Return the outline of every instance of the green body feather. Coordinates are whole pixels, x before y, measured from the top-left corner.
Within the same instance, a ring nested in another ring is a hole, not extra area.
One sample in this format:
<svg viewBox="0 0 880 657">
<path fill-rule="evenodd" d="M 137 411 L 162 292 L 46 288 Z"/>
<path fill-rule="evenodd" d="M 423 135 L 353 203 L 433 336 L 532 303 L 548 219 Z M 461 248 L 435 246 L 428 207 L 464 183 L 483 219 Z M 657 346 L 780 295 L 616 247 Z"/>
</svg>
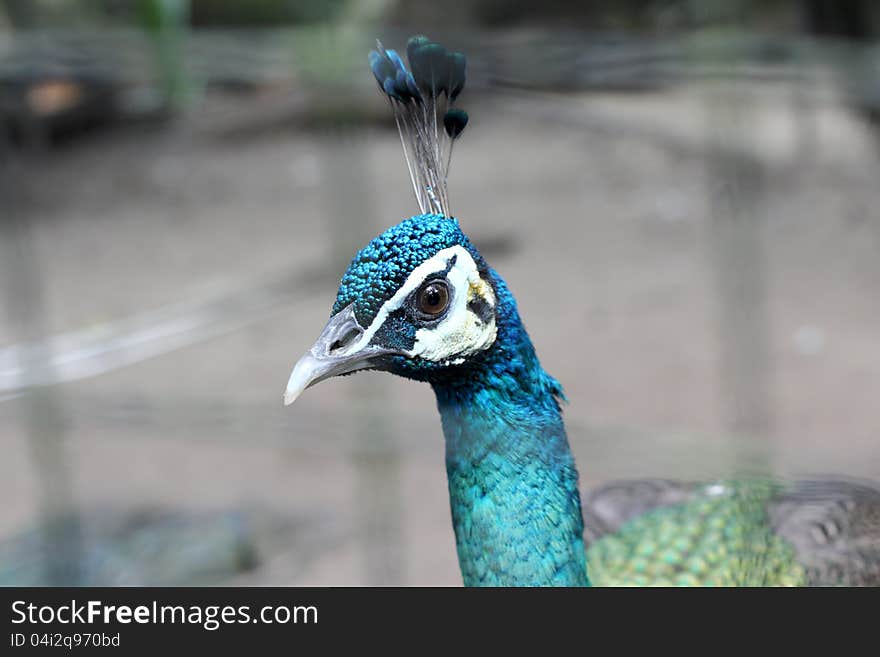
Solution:
<svg viewBox="0 0 880 657">
<path fill-rule="evenodd" d="M 614 534 L 603 536 L 589 547 L 587 556 L 591 577 L 595 585 L 722 586 L 801 586 L 807 583 L 805 570 L 797 561 L 793 548 L 771 530 L 766 510 L 767 504 L 776 491 L 774 486 L 760 482 L 739 482 L 707 486 L 690 501 L 672 506 L 656 508 L 626 523 Z"/>
</svg>

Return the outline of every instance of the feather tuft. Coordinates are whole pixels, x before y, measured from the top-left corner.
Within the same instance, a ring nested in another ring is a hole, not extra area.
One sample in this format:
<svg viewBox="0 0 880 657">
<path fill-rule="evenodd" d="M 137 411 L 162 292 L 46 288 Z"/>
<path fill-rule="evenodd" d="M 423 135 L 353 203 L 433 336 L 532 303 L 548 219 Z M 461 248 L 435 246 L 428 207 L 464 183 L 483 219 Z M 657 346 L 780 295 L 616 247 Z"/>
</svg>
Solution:
<svg viewBox="0 0 880 657">
<path fill-rule="evenodd" d="M 468 117 L 466 112 L 452 106 L 464 88 L 466 76 L 466 57 L 461 53 L 448 51 L 445 47 L 419 34 L 408 41 L 406 51 L 409 69 L 395 49 L 386 49 L 377 40 L 377 49 L 370 52 L 368 58 L 369 64 L 380 89 L 389 99 L 398 129 L 415 195 L 421 212 L 450 216 L 447 181 L 451 159 L 453 143 L 467 125 Z"/>
<path fill-rule="evenodd" d="M 448 136 L 454 140 L 462 133 L 468 122 L 468 116 L 465 111 L 457 108 L 448 109 L 443 120 L 445 130 Z"/>
</svg>

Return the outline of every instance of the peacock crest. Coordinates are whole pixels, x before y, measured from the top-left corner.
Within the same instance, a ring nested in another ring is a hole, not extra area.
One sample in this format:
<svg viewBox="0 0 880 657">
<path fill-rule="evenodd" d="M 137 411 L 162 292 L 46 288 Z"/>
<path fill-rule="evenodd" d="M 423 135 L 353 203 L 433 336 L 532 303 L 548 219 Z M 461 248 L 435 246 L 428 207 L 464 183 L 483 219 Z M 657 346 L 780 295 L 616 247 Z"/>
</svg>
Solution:
<svg viewBox="0 0 880 657">
<path fill-rule="evenodd" d="M 452 51 L 420 34 L 409 39 L 406 50 L 409 69 L 396 50 L 384 48 L 381 42 L 377 41 L 377 49 L 369 52 L 369 63 L 380 89 L 390 102 L 400 137 L 414 193 L 422 214 L 451 216 L 447 182 L 454 142 L 462 133 L 468 122 L 467 112 L 453 106 L 465 85 L 466 57 L 461 53 Z"/>
</svg>

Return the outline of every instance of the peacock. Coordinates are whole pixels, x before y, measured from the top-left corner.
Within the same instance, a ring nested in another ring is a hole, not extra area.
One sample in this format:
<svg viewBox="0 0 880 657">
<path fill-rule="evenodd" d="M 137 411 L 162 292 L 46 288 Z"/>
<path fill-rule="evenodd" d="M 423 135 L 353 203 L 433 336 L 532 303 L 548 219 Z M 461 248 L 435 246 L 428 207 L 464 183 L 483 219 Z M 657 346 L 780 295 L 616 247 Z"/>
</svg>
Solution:
<svg viewBox="0 0 880 657">
<path fill-rule="evenodd" d="M 714 585 L 880 584 L 880 493 L 871 486 L 848 482 L 819 481 L 784 484 L 760 479 L 688 484 L 657 480 L 612 483 L 585 496 L 582 509 L 578 475 L 561 414 L 561 403 L 566 400 L 561 384 L 544 370 L 517 310 L 516 300 L 502 277 L 490 267 L 451 213 L 447 181 L 453 146 L 468 124 L 468 114 L 455 105 L 465 84 L 466 57 L 420 35 L 406 44 L 407 65 L 399 53 L 380 44 L 368 54 L 370 67 L 393 112 L 420 213 L 386 230 L 358 252 L 342 277 L 329 320 L 315 343 L 293 368 L 283 398 L 288 406 L 308 387 L 329 378 L 362 370 L 380 370 L 432 385 L 445 435 L 445 462 L 457 553 L 465 586 Z"/>
</svg>

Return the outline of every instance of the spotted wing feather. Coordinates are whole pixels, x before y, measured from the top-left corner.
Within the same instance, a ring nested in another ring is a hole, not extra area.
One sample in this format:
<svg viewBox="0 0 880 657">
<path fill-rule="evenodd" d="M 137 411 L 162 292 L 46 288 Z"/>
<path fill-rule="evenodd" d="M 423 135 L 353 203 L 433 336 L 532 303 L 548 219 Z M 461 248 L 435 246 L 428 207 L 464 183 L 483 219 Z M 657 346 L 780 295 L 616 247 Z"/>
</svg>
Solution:
<svg viewBox="0 0 880 657">
<path fill-rule="evenodd" d="M 663 479 L 618 480 L 587 492 L 582 501 L 585 524 L 585 542 L 588 546 L 604 535 L 616 533 L 627 522 L 645 514 L 656 508 L 684 503 L 693 497 L 694 485 Z"/>
<path fill-rule="evenodd" d="M 811 585 L 880 586 L 880 490 L 869 484 L 852 481 L 830 480 L 800 481 L 771 501 L 768 507 L 769 522 L 776 534 L 782 537 L 793 547 L 799 561 L 805 568 Z"/>
<path fill-rule="evenodd" d="M 880 585 L 880 491 L 868 484 L 835 480 L 802 481 L 789 484 L 759 480 L 697 484 L 680 483 L 664 480 L 615 482 L 586 495 L 584 502 L 587 552 L 591 578 L 598 584 L 834 585 Z"/>
</svg>

